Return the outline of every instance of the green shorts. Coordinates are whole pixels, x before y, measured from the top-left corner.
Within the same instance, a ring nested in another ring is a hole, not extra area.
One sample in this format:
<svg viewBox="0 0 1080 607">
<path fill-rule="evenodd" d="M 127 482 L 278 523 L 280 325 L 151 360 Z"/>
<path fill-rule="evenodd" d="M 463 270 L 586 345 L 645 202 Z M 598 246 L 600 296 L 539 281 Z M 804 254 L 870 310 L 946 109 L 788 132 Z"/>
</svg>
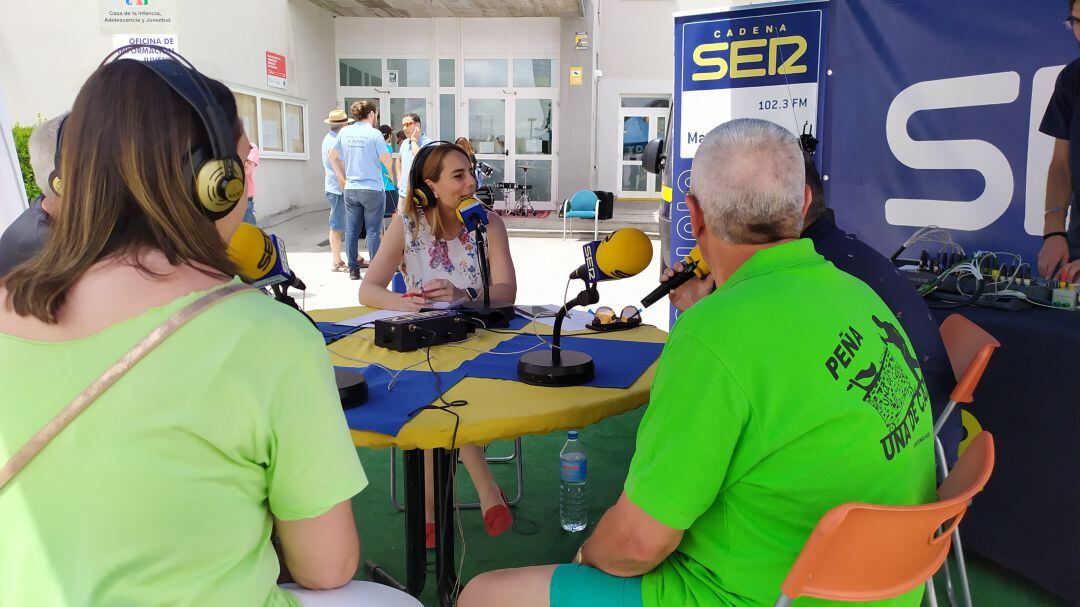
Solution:
<svg viewBox="0 0 1080 607">
<path fill-rule="evenodd" d="M 573 564 L 564 564 L 557 567 L 553 572 L 550 588 L 550 607 L 642 607 L 641 577 L 624 578 L 613 576 L 591 567 Z"/>
</svg>

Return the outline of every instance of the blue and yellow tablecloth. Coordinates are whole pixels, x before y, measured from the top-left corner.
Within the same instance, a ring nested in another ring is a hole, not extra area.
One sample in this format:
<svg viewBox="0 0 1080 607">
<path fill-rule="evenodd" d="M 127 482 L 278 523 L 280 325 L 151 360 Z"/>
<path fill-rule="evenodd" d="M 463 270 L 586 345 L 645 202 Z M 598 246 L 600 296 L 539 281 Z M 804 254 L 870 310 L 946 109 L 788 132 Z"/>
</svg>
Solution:
<svg viewBox="0 0 1080 607">
<path fill-rule="evenodd" d="M 328 345 L 332 361 L 337 366 L 362 368 L 369 383 L 369 402 L 346 413 L 356 446 L 377 447 L 395 446 L 405 449 L 450 447 L 455 418 L 444 411 L 424 410 L 408 415 L 427 404 L 439 404 L 438 395 L 441 391 L 446 401 L 467 400 L 467 405 L 453 408 L 461 419 L 455 446 L 583 427 L 608 417 L 637 407 L 647 402 L 657 357 L 668 334 L 651 326 L 611 333 L 577 332 L 577 337 L 563 337 L 563 348 L 587 351 L 596 361 L 597 377 L 590 385 L 560 388 L 532 386 L 516 381 L 516 365 L 520 351 L 532 348 L 549 348 L 541 339 L 550 339 L 550 326 L 518 320 L 506 334 L 479 330 L 466 341 L 432 347 L 430 361 L 425 350 L 402 353 L 378 347 L 373 343 L 374 329 L 361 329 Z M 355 318 L 372 310 L 361 306 L 310 312 L 326 333 L 342 326 L 323 324 Z"/>
</svg>

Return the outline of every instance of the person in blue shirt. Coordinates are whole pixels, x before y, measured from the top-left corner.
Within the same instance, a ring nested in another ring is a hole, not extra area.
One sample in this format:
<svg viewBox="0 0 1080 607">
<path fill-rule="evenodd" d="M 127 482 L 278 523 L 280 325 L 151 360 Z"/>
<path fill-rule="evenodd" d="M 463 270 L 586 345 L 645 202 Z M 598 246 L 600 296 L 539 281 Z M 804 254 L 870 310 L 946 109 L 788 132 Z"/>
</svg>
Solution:
<svg viewBox="0 0 1080 607">
<path fill-rule="evenodd" d="M 423 131 L 420 116 L 415 113 L 407 113 L 402 118 L 402 125 L 406 138 L 401 144 L 397 164 L 397 182 L 399 191 L 405 191 L 408 186 L 408 179 L 413 159 L 420 149 L 433 141 Z"/>
<path fill-rule="evenodd" d="M 382 174 L 382 169 L 390 170 L 390 157 L 381 133 L 376 127 L 378 114 L 375 103 L 369 99 L 352 103 L 350 111 L 356 123 L 341 129 L 329 157 L 336 170 L 344 174 L 344 198 L 346 209 L 346 251 L 351 279 L 359 280 L 361 276 L 358 256 L 361 216 L 366 226 L 366 239 L 369 258 L 374 259 L 380 244 L 382 218 L 385 207 L 385 198 Z"/>
<path fill-rule="evenodd" d="M 806 213 L 801 237 L 812 240 L 816 252 L 843 271 L 857 278 L 872 288 L 897 318 L 916 352 L 927 387 L 935 421 L 942 412 L 956 381 L 938 326 L 925 301 L 911 284 L 885 256 L 836 225 L 833 210 L 826 208 L 822 180 L 811 158 L 805 157 L 806 184 L 810 187 L 812 198 Z M 714 278 L 708 276 L 699 280 L 692 280 L 671 292 L 669 298 L 674 308 L 684 311 L 715 289 Z M 950 467 L 956 460 L 958 447 L 963 435 L 961 416 L 955 411 L 939 434 Z M 664 273 L 662 280 L 666 280 L 682 268 L 682 263 L 676 263 Z"/>
<path fill-rule="evenodd" d="M 344 197 L 343 193 L 344 175 L 340 180 L 329 157 L 330 153 L 334 147 L 339 131 L 346 126 L 353 124 L 355 120 L 348 117 L 344 110 L 336 109 L 331 111 L 324 123 L 330 125 L 330 129 L 324 137 L 321 149 L 321 153 L 325 174 L 324 193 L 330 205 L 329 224 L 329 240 L 332 257 L 332 271 L 348 271 L 348 265 L 343 261 L 341 248 L 343 236 L 346 228 Z"/>
<path fill-rule="evenodd" d="M 396 212 L 398 204 L 399 194 L 396 185 L 396 181 L 392 171 L 389 171 L 384 168 L 382 173 L 386 198 L 386 206 L 384 215 L 389 216 Z M 391 139 L 394 134 L 392 127 L 388 125 L 383 125 L 378 128 L 383 136 L 388 153 L 393 154 L 393 147 L 391 143 Z"/>
</svg>

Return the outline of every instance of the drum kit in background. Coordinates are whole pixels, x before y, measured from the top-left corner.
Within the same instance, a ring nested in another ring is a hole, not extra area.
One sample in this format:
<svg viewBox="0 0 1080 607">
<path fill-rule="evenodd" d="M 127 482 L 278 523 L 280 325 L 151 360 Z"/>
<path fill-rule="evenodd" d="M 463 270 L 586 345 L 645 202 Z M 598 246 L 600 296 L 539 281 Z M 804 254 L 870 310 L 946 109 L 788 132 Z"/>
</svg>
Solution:
<svg viewBox="0 0 1080 607">
<path fill-rule="evenodd" d="M 479 186 L 476 191 L 476 197 L 487 207 L 500 215 L 527 217 L 534 216 L 538 214 L 531 203 L 529 193 L 532 188 L 527 182 L 527 173 L 530 167 L 520 167 L 525 175 L 525 183 L 519 184 L 512 182 L 497 182 L 494 186 L 484 185 L 484 179 L 493 173 L 492 167 L 482 162 L 477 162 L 477 179 Z M 500 208 L 495 207 L 495 189 L 503 191 L 504 207 Z"/>
</svg>

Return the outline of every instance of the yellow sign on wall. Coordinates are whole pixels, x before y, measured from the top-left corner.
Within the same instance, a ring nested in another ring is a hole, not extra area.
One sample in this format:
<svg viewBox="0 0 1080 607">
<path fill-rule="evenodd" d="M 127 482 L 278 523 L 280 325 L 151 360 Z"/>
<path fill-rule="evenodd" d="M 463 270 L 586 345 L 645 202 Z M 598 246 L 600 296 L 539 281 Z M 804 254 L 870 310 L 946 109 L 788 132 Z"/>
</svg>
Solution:
<svg viewBox="0 0 1080 607">
<path fill-rule="evenodd" d="M 570 86 L 581 86 L 583 82 L 583 68 L 579 66 L 573 66 L 569 68 L 569 82 Z"/>
</svg>

